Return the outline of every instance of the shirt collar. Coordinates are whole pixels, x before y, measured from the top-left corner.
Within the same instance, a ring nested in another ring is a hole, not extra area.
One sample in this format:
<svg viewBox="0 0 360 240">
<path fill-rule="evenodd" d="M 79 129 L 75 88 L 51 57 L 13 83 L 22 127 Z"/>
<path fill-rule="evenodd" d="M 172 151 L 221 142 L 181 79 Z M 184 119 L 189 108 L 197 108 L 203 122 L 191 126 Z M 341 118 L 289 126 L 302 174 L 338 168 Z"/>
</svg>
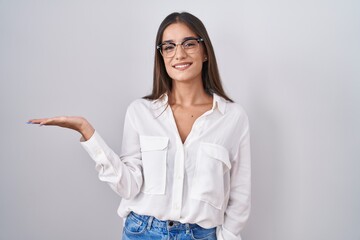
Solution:
<svg viewBox="0 0 360 240">
<path fill-rule="evenodd" d="M 212 110 L 216 109 L 217 108 L 220 112 L 220 113 L 224 115 L 225 113 L 227 101 L 223 98 L 215 93 L 213 93 L 213 105 Z"/>
<path fill-rule="evenodd" d="M 228 101 L 223 98 L 215 93 L 213 93 L 213 103 L 212 110 L 218 109 L 221 114 L 225 114 L 226 106 L 226 105 Z M 163 106 L 167 106 L 168 102 L 168 97 L 167 93 L 163 93 L 158 99 L 154 100 L 152 100 L 152 102 L 157 108 Z"/>
</svg>

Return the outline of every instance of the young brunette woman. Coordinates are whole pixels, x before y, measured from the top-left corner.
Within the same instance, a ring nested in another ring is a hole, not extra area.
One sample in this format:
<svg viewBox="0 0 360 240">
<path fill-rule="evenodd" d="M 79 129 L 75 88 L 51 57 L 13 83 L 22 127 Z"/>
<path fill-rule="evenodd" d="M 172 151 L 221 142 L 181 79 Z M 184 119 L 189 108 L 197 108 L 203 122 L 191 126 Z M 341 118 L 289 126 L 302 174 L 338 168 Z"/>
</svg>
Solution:
<svg viewBox="0 0 360 240">
<path fill-rule="evenodd" d="M 250 208 L 250 143 L 248 118 L 242 107 L 231 100 L 223 91 L 212 45 L 205 27 L 199 19 L 187 12 L 169 14 L 159 26 L 156 41 L 153 89 L 151 94 L 135 101 L 128 107 L 125 118 L 122 147 L 120 156 L 114 153 L 87 120 L 82 117 L 60 117 L 29 120 L 30 124 L 53 125 L 77 130 L 82 136 L 81 144 L 95 162 L 100 180 L 108 183 L 122 198 L 118 211 L 119 216 L 126 218 L 122 239 L 212 239 L 237 240 L 241 239 L 240 233 L 249 216 Z"/>
</svg>

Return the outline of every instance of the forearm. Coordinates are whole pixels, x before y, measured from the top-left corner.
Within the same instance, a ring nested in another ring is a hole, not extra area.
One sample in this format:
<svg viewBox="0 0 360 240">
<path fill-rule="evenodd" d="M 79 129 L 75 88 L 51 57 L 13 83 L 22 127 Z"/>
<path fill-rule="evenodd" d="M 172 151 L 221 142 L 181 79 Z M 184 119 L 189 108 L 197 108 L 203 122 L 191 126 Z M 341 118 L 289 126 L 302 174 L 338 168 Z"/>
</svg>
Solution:
<svg viewBox="0 0 360 240">
<path fill-rule="evenodd" d="M 89 140 L 85 142 L 81 142 L 82 145 L 89 154 L 96 164 L 95 168 L 98 172 L 99 179 L 104 182 L 108 183 L 112 189 L 122 197 L 128 199 L 136 195 L 140 190 L 142 183 L 142 179 L 141 162 L 140 158 L 139 153 L 130 158 L 124 156 L 122 160 L 105 142 L 97 132 L 94 132 L 93 136 Z"/>
</svg>

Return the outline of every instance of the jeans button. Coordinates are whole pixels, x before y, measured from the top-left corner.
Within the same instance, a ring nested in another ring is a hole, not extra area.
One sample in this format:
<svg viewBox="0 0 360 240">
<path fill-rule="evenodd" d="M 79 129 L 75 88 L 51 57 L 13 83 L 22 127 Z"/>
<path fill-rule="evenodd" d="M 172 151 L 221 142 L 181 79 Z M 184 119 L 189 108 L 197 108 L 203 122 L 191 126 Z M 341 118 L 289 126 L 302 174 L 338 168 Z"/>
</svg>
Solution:
<svg viewBox="0 0 360 240">
<path fill-rule="evenodd" d="M 170 227 L 174 225 L 174 223 L 175 222 L 171 221 L 168 223 Z"/>
</svg>

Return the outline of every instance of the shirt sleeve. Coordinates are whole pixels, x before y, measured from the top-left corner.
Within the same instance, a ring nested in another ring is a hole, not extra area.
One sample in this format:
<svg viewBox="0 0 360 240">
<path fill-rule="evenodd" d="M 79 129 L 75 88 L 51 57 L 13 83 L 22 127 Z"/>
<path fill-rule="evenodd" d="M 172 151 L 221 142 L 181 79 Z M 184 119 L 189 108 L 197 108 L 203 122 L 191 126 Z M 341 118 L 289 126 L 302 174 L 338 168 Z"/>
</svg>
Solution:
<svg viewBox="0 0 360 240">
<path fill-rule="evenodd" d="M 125 118 L 121 156 L 119 156 L 106 144 L 97 131 L 93 135 L 90 139 L 84 142 L 81 142 L 81 144 L 95 162 L 95 168 L 98 172 L 98 176 L 100 180 L 109 184 L 112 189 L 124 199 L 130 199 L 137 195 L 140 191 L 143 182 L 142 171 L 142 165 L 139 139 L 138 135 L 131 121 L 129 111 L 127 111 Z"/>
<path fill-rule="evenodd" d="M 241 240 L 240 232 L 244 227 L 249 217 L 251 200 L 251 167 L 250 144 L 250 137 L 248 120 L 247 117 L 242 125 L 243 132 L 241 135 L 239 148 L 232 161 L 230 187 L 230 194 L 227 208 L 225 212 L 224 223 L 220 226 L 217 227 L 217 238 L 220 240 Z"/>
</svg>

